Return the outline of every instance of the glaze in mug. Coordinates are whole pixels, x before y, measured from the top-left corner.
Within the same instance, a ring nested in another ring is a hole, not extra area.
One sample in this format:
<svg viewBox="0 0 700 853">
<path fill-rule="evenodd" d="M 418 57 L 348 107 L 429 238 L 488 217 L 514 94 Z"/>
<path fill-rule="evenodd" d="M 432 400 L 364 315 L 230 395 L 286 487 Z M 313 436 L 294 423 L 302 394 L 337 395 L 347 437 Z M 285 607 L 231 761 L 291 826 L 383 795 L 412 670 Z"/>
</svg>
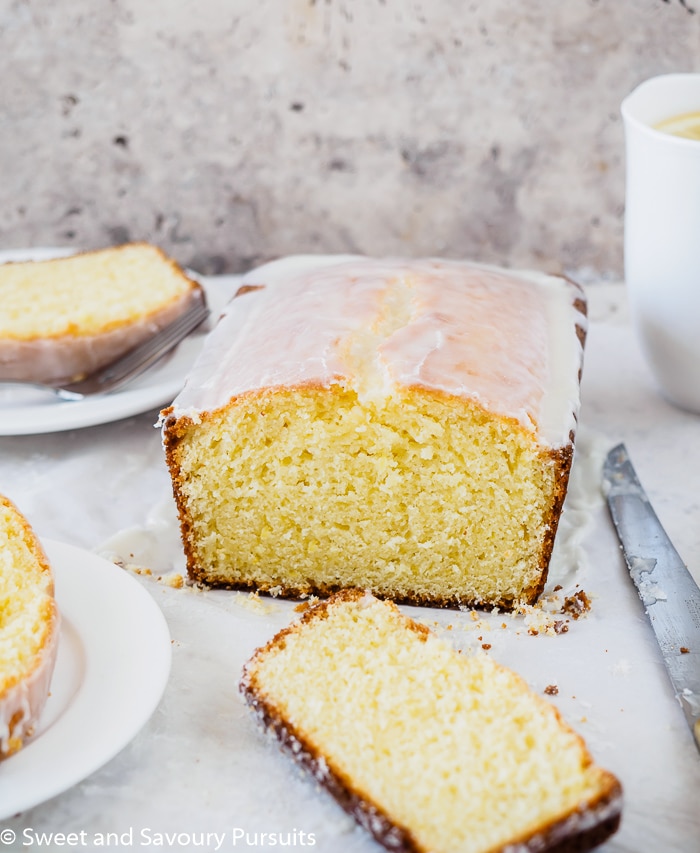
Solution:
<svg viewBox="0 0 700 853">
<path fill-rule="evenodd" d="M 700 140 L 683 138 L 658 129 L 657 124 L 673 117 L 700 111 L 700 74 L 664 74 L 641 83 L 623 102 L 621 108 L 625 132 L 626 154 L 626 194 L 624 248 L 625 276 L 634 326 L 638 333 L 645 357 L 661 393 L 676 406 L 700 413 Z"/>
</svg>

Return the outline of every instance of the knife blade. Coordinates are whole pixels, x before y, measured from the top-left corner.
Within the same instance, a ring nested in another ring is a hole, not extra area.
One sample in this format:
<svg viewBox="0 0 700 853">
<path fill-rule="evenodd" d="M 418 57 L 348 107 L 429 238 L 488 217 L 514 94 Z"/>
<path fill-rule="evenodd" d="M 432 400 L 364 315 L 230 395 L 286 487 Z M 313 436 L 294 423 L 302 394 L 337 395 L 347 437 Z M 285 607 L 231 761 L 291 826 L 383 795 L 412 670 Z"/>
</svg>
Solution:
<svg viewBox="0 0 700 853">
<path fill-rule="evenodd" d="M 619 444 L 610 451 L 603 466 L 603 488 L 612 520 L 617 532 L 626 565 L 644 606 L 659 645 L 668 674 L 699 751 L 700 747 L 700 590 L 661 524 L 635 472 L 624 444 Z"/>
</svg>

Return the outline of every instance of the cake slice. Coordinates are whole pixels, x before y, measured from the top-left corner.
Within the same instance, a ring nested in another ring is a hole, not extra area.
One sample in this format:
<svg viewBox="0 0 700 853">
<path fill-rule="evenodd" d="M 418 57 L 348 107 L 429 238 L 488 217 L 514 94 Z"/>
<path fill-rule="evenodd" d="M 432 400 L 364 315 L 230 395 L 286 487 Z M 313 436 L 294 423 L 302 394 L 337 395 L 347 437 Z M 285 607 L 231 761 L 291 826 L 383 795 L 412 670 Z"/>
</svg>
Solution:
<svg viewBox="0 0 700 853">
<path fill-rule="evenodd" d="M 582 290 L 562 278 L 455 261 L 300 256 L 278 261 L 250 273 L 209 338 L 180 395 L 162 414 L 164 441 L 191 579 L 208 585 L 270 592 L 284 596 L 327 595 L 342 588 L 359 587 L 399 602 L 445 606 L 513 606 L 534 601 L 544 586 L 572 460 L 586 319 Z"/>
<path fill-rule="evenodd" d="M 45 382 L 77 380 L 110 363 L 151 336 L 187 310 L 195 299 L 204 299 L 200 285 L 187 277 L 180 268 L 157 247 L 144 243 L 136 243 L 44 261 L 13 262 L 0 265 L 0 379 Z"/>
<path fill-rule="evenodd" d="M 241 683 L 242 693 L 264 727 L 274 734 L 288 754 L 312 774 L 356 820 L 389 850 L 440 853 L 581 853 L 599 844 L 617 829 L 621 810 L 621 789 L 616 777 L 595 765 L 582 739 L 565 724 L 554 707 L 531 691 L 520 678 L 483 654 L 460 654 L 425 627 L 402 615 L 397 606 L 360 591 L 344 591 L 308 610 L 299 621 L 281 632 L 246 663 Z"/>
<path fill-rule="evenodd" d="M 0 495 L 0 760 L 16 752 L 33 733 L 47 698 L 58 647 L 59 617 L 53 594 L 53 576 L 43 549 L 28 523 L 10 500 Z"/>
</svg>

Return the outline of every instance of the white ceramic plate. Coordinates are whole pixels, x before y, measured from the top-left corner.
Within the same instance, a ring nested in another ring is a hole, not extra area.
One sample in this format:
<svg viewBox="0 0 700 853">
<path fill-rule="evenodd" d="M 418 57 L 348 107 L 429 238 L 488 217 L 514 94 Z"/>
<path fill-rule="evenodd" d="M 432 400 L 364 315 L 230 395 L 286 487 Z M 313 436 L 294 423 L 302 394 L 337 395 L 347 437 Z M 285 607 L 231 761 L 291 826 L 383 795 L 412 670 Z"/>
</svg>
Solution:
<svg viewBox="0 0 700 853">
<path fill-rule="evenodd" d="M 165 618 L 149 593 L 129 574 L 108 561 L 73 546 L 47 540 L 42 541 L 55 571 L 56 597 L 62 619 L 58 656 L 50 694 L 36 734 L 20 752 L 0 763 L 0 819 L 7 818 L 59 794 L 88 776 L 116 755 L 133 738 L 151 716 L 162 695 L 170 672 L 171 642 Z"/>
<path fill-rule="evenodd" d="M 201 348 L 205 336 L 201 334 L 186 339 L 164 360 L 123 389 L 110 394 L 94 396 L 77 401 L 60 401 L 51 397 L 29 398 L 33 402 L 17 402 L 13 392 L 9 395 L 0 394 L 0 435 L 22 435 L 55 432 L 107 423 L 147 411 L 169 403 L 181 389 L 186 375 Z M 238 280 L 234 277 L 198 278 L 204 287 L 210 309 L 210 322 L 215 320 L 235 290 Z M 0 251 L 0 263 L 25 260 L 42 260 L 71 254 L 71 250 L 49 249 Z"/>
</svg>

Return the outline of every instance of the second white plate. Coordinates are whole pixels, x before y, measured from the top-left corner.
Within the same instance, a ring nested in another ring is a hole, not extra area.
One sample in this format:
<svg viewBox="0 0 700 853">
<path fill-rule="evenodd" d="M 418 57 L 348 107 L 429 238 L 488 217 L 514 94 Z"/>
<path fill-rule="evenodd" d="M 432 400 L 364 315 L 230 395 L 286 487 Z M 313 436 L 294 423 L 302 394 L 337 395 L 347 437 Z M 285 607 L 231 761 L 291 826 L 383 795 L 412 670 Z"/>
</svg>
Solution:
<svg viewBox="0 0 700 853">
<path fill-rule="evenodd" d="M 201 334 L 186 339 L 168 357 L 124 388 L 111 394 L 98 395 L 77 401 L 62 401 L 49 397 L 37 403 L 1 405 L 0 413 L 0 436 L 39 434 L 93 426 L 132 416 L 169 403 L 181 389 L 187 374 L 202 346 L 205 336 Z M 210 323 L 214 323 L 238 286 L 238 276 L 222 276 L 214 278 L 198 278 L 204 288 L 210 310 Z M 71 253 L 67 250 L 49 249 L 0 251 L 0 263 L 24 260 L 44 260 Z"/>
<path fill-rule="evenodd" d="M 62 619 L 58 656 L 49 696 L 37 733 L 19 753 L 0 763 L 0 820 L 32 807 L 72 787 L 114 757 L 137 734 L 155 710 L 167 683 L 171 660 L 171 642 L 165 618 L 151 596 L 132 576 L 108 561 L 70 545 L 44 539 L 43 544 L 54 569 L 57 601 Z"/>
</svg>

